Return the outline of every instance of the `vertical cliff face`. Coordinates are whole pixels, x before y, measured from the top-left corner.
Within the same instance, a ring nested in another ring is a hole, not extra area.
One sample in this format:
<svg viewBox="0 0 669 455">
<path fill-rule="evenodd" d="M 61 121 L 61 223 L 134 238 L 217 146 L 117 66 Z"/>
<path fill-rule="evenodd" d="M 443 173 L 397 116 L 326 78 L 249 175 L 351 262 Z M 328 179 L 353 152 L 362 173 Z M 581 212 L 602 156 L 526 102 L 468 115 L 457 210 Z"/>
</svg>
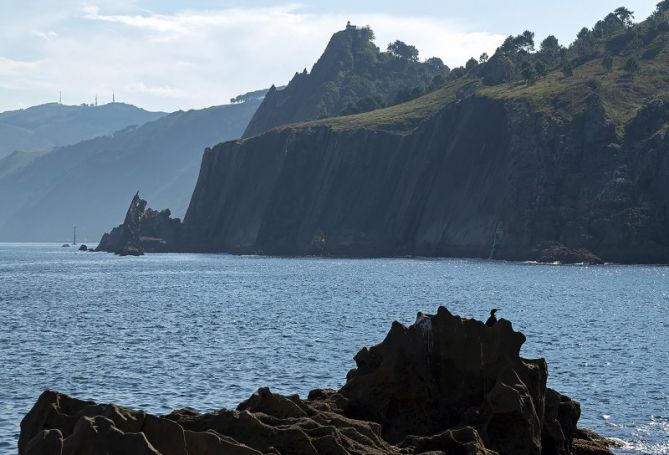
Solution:
<svg viewBox="0 0 669 455">
<path fill-rule="evenodd" d="M 379 51 L 372 41 L 373 33 L 369 28 L 350 27 L 333 35 L 323 54 L 314 65 L 311 72 L 297 73 L 284 90 L 271 89 L 246 129 L 244 137 L 254 136 L 281 125 L 338 115 L 348 107 L 352 107 L 362 100 L 366 100 L 377 107 L 393 103 L 401 90 L 410 90 L 417 87 L 424 91 L 431 84 L 434 77 L 439 74 L 446 74 L 447 69 L 424 63 L 409 61 Z"/>
<path fill-rule="evenodd" d="M 338 132 L 321 126 L 276 131 L 241 142 L 227 143 L 206 151 L 198 184 L 185 220 L 201 248 L 236 251 L 255 251 L 270 254 L 341 254 L 346 255 L 441 254 L 483 255 L 489 251 L 504 193 L 495 191 L 508 175 L 508 118 L 503 105 L 483 99 L 473 99 L 454 105 L 425 122 L 410 135 L 362 129 Z M 484 111 L 489 121 L 472 123 L 472 117 Z"/>
<path fill-rule="evenodd" d="M 509 259 L 535 259 L 572 254 L 576 260 L 588 258 L 625 262 L 660 262 L 669 259 L 667 228 L 667 142 L 662 115 L 665 104 L 661 100 L 640 111 L 638 119 L 629 124 L 622 140 L 613 121 L 609 119 L 596 92 L 586 92 L 582 109 L 566 121 L 537 112 L 532 104 L 474 96 L 449 104 L 407 132 L 368 128 L 342 129 L 319 123 L 273 131 L 256 138 L 223 144 L 205 152 L 198 184 L 185 219 L 189 249 L 284 255 L 350 255 L 354 256 L 403 255 L 491 257 Z M 649 128 L 643 117 L 651 114 L 656 125 Z"/>
</svg>

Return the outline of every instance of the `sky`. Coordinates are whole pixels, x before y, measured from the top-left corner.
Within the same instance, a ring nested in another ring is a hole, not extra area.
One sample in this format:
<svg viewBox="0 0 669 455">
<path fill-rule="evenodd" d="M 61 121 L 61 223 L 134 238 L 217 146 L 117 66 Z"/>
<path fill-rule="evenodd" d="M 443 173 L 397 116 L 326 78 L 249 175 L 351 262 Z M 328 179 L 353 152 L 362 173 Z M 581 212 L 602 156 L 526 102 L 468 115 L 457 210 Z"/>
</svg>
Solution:
<svg viewBox="0 0 669 455">
<path fill-rule="evenodd" d="M 652 12 L 658 0 L 562 0 L 558 2 L 519 0 L 504 2 L 485 0 L 467 0 L 455 2 L 447 0 L 405 1 L 351 0 L 296 2 L 286 1 L 170 0 L 0 0 L 0 112 L 56 101 L 61 91 L 63 104 L 92 103 L 96 95 L 100 103 L 110 102 L 114 90 L 117 100 L 152 110 L 169 111 L 195 109 L 228 103 L 230 98 L 249 91 L 287 83 L 296 71 L 309 70 L 322 52 L 332 34 L 344 28 L 347 20 L 357 25 L 370 25 L 376 33 L 376 44 L 383 49 L 392 41 L 399 39 L 416 46 L 422 59 L 436 56 L 452 67 L 464 64 L 468 58 L 485 52 L 492 54 L 505 37 L 528 29 L 535 32 L 537 41 L 552 33 L 564 44 L 569 44 L 584 25 L 589 27 L 618 6 L 628 6 L 640 21 Z"/>
</svg>

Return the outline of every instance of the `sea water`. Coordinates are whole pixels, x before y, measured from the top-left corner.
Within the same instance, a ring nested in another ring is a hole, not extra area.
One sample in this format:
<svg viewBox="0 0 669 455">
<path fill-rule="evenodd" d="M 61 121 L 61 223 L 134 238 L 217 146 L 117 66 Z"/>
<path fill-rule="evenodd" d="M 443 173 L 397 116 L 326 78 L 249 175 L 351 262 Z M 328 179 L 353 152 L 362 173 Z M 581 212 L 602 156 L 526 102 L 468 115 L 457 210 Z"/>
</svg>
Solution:
<svg viewBox="0 0 669 455">
<path fill-rule="evenodd" d="M 528 358 L 545 357 L 549 366 L 549 385 L 582 404 L 580 425 L 626 442 L 618 453 L 668 454 L 669 446 L 669 268 L 645 266 L 558 266 L 455 259 L 388 259 L 354 260 L 309 258 L 293 259 L 221 255 L 156 254 L 139 257 L 118 257 L 104 253 L 85 253 L 51 244 L 0 244 L 0 453 L 15 453 L 20 421 L 44 389 L 58 390 L 79 398 L 114 403 L 162 414 L 186 406 L 203 412 L 233 406 L 266 384 L 275 392 L 307 394 L 312 388 L 340 388 L 359 348 L 380 343 L 394 320 L 411 325 L 418 311 L 434 313 L 440 304 L 463 317 L 485 319 L 493 307 L 528 337 L 520 353 Z"/>
</svg>

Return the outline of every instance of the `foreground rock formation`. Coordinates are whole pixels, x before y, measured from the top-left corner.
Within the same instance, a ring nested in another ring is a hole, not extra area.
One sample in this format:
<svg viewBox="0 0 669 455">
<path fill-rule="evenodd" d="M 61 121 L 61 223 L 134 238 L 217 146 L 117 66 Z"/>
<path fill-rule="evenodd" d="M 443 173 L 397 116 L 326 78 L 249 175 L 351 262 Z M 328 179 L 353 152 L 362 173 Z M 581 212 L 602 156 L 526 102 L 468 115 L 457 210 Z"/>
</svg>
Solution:
<svg viewBox="0 0 669 455">
<path fill-rule="evenodd" d="M 396 322 L 382 343 L 369 349 L 363 348 L 355 357 L 357 367 L 348 373 L 346 384 L 339 390 L 313 390 L 306 399 L 274 394 L 267 388 L 260 389 L 235 409 L 202 414 L 186 409 L 161 417 L 119 407 L 78 400 L 55 392 L 45 391 L 21 423 L 19 455 L 158 454 L 168 455 L 351 454 L 466 454 L 470 455 L 517 454 L 568 455 L 574 453 L 607 453 L 606 444 L 590 432 L 580 432 L 584 439 L 574 443 L 580 411 L 579 403 L 546 387 L 547 367 L 545 360 L 525 360 L 518 355 L 526 336 L 513 330 L 510 322 L 502 319 L 491 329 L 479 321 L 459 318 L 441 306 L 436 315 L 419 314 L 415 324 L 408 327 Z"/>
</svg>

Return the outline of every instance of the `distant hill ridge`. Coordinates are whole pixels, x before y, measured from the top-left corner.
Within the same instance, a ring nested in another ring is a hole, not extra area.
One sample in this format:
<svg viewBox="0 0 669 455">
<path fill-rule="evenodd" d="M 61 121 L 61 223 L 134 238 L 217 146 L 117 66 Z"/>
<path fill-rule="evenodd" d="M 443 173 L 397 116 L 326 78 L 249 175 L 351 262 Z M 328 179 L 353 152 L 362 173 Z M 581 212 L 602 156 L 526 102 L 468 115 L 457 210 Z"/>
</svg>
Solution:
<svg viewBox="0 0 669 455">
<path fill-rule="evenodd" d="M 364 112 L 400 102 L 423 93 L 431 87 L 435 78 L 443 80 L 448 73 L 448 68 L 438 59 L 432 58 L 423 63 L 418 61 L 418 51 L 413 47 L 400 42 L 393 43 L 398 47 L 391 47 L 396 52 L 381 52 L 373 42 L 374 32 L 368 27 L 356 27 L 349 23 L 345 29 L 333 35 L 323 53 L 310 72 L 297 73 L 284 90 L 271 88 L 243 135 L 248 138 L 280 125 L 334 116 L 346 113 Z"/>
<path fill-rule="evenodd" d="M 174 112 L 137 127 L 129 127 L 117 132 L 58 148 L 27 163 L 30 157 L 23 153 L 15 153 L 0 161 L 0 166 L 14 169 L 7 172 L 0 171 L 0 241 L 60 241 L 68 239 L 73 225 L 77 225 L 80 239 L 94 243 L 106 228 L 126 211 L 128 198 L 137 190 L 166 206 L 170 206 L 175 216 L 182 216 L 185 211 L 197 177 L 203 151 L 207 147 L 223 141 L 239 138 L 262 99 L 265 90 L 240 96 L 235 104 L 211 107 L 206 109 Z M 117 104 L 85 109 L 113 114 L 115 110 L 125 109 L 124 105 Z"/>
<path fill-rule="evenodd" d="M 57 103 L 49 103 L 24 109 L 0 113 L 0 159 L 16 151 L 27 152 L 42 152 L 58 146 L 73 144 L 79 141 L 109 134 L 132 125 L 140 125 L 167 115 L 163 112 L 150 112 L 132 105 L 121 103 L 113 103 L 97 106 L 82 105 L 78 106 L 70 106 Z"/>
</svg>

